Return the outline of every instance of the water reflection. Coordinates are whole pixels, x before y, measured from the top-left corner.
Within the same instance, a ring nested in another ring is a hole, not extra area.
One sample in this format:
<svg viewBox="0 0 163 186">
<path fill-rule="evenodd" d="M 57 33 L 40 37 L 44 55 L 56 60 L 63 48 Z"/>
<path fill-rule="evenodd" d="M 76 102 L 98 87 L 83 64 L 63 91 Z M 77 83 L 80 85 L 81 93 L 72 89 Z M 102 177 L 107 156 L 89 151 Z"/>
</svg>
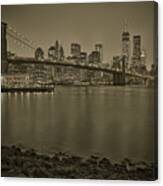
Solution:
<svg viewBox="0 0 163 186">
<path fill-rule="evenodd" d="M 130 157 L 134 158 L 152 160 L 153 142 L 153 132 L 154 120 L 153 99 L 154 93 L 152 89 L 135 88 L 127 87 L 80 87 L 57 87 L 54 93 L 46 93 L 2 94 L 2 143 L 11 144 L 15 143 L 16 144 L 20 143 L 27 147 L 32 147 L 44 152 L 63 151 L 69 151 L 72 153 L 77 153 L 82 155 L 86 155 L 94 153 L 98 153 L 111 158 L 118 159 L 125 157 Z"/>
</svg>

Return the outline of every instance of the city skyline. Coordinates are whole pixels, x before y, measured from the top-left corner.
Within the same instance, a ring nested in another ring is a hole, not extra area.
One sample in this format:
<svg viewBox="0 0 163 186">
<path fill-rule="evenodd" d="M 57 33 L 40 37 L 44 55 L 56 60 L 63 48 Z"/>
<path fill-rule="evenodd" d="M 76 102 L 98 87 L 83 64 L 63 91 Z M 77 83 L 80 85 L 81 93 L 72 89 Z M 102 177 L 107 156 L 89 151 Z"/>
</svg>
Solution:
<svg viewBox="0 0 163 186">
<path fill-rule="evenodd" d="M 89 4 L 66 4 L 58 5 L 60 4 L 46 5 L 27 5 L 23 6 L 19 5 L 2 6 L 2 21 L 4 21 L 31 40 L 36 42 L 36 47 L 42 47 L 47 57 L 49 47 L 55 44 L 55 40 L 59 40 L 64 49 L 66 56 L 69 56 L 71 42 L 79 43 L 83 52 L 91 53 L 96 43 L 100 43 L 103 44 L 103 58 L 105 63 L 107 62 L 111 63 L 112 57 L 117 55 L 121 55 L 122 49 L 122 33 L 124 30 L 124 26 L 127 22 L 127 30 L 130 34 L 131 50 L 130 56 L 132 56 L 133 42 L 133 35 L 141 35 L 142 39 L 142 49 L 145 49 L 147 55 L 146 58 L 148 69 L 153 62 L 153 21 L 154 4 L 151 2 L 144 2 L 136 3 L 132 3 L 121 3 L 115 4 L 111 3 Z M 26 56 L 34 56 L 34 52 L 29 50 L 19 49 L 9 42 L 8 44 L 9 50 L 14 48 L 16 54 Z M 16 19 L 21 15 L 21 20 Z"/>
</svg>

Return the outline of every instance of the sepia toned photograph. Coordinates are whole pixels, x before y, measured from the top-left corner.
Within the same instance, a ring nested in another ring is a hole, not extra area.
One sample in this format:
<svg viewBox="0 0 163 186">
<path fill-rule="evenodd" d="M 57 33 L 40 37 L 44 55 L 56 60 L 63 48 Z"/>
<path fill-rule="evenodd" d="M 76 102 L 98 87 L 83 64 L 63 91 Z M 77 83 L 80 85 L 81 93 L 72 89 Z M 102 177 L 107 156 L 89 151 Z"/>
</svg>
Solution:
<svg viewBox="0 0 163 186">
<path fill-rule="evenodd" d="M 158 5 L 155 1 L 135 1 L 131 2 L 79 3 L 13 5 L 1 5 L 1 177 L 39 178 L 82 179 L 115 180 L 129 180 L 152 181 L 156 180 L 158 175 L 158 86 Z"/>
</svg>

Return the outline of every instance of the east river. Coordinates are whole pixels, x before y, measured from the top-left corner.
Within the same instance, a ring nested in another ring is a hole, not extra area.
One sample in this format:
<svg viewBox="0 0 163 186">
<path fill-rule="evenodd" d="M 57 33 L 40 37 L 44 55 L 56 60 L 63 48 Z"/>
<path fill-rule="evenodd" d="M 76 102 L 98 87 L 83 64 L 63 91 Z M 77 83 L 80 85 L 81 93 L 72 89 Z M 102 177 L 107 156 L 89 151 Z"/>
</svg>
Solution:
<svg viewBox="0 0 163 186">
<path fill-rule="evenodd" d="M 122 159 L 126 157 L 134 159 L 152 161 L 153 157 L 154 133 L 154 90 L 146 88 L 126 87 L 64 87 L 56 87 L 54 93 L 1 93 L 1 106 L 2 144 L 12 144 L 21 145 L 22 147 L 33 148 L 41 152 L 48 153 L 52 153 L 57 151 L 68 152 L 73 154 L 84 155 L 96 154 L 102 156 L 106 156 L 112 159 L 117 160 Z"/>
</svg>

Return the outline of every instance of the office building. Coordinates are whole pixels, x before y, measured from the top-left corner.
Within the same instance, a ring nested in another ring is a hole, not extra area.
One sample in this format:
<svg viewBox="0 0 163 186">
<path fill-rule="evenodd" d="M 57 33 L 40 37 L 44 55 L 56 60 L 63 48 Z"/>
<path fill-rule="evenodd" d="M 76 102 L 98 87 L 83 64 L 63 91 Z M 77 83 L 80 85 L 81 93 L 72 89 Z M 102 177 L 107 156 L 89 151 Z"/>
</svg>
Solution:
<svg viewBox="0 0 163 186">
<path fill-rule="evenodd" d="M 43 52 L 42 48 L 38 47 L 35 51 L 35 59 L 39 61 L 45 60 L 44 59 L 44 50 Z"/>
<path fill-rule="evenodd" d="M 96 51 L 92 51 L 92 52 L 89 56 L 88 58 L 89 62 L 90 63 L 100 63 L 100 52 Z"/>
<path fill-rule="evenodd" d="M 100 62 L 104 61 L 103 60 L 103 48 L 102 44 L 95 44 L 95 51 L 99 52 L 100 56 Z"/>
<path fill-rule="evenodd" d="M 80 55 L 80 61 L 83 62 L 87 62 L 87 53 L 85 52 L 81 52 Z"/>
<path fill-rule="evenodd" d="M 141 36 L 140 35 L 137 35 L 133 36 L 133 60 L 138 61 L 140 62 L 141 52 Z"/>
<path fill-rule="evenodd" d="M 71 55 L 73 58 L 77 58 L 80 57 L 81 49 L 81 48 L 80 44 L 76 43 L 72 43 L 71 46 Z"/>
<path fill-rule="evenodd" d="M 130 36 L 129 32 L 126 32 L 126 31 L 122 33 L 122 55 L 126 56 L 126 63 L 129 63 L 130 57 Z"/>
</svg>

